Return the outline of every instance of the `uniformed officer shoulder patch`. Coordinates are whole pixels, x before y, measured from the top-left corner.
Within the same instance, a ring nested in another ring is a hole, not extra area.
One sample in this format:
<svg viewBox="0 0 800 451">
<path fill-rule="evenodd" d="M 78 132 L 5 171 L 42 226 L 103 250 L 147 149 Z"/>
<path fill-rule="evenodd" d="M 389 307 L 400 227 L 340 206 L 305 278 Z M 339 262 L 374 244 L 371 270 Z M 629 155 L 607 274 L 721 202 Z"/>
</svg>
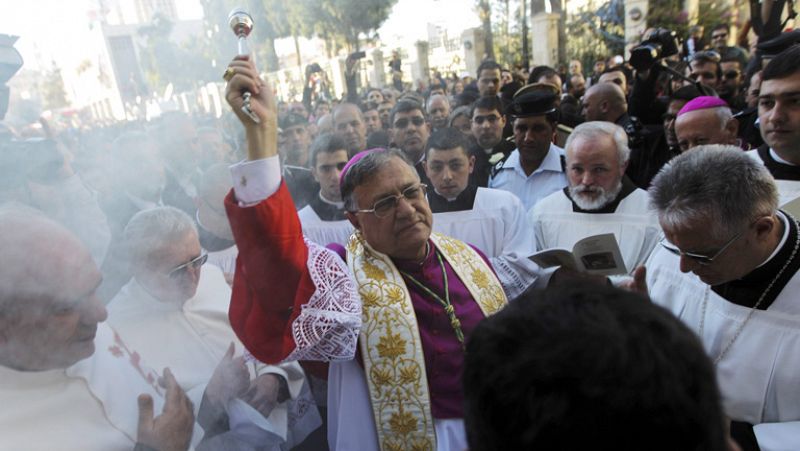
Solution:
<svg viewBox="0 0 800 451">
<path fill-rule="evenodd" d="M 504 156 L 492 167 L 490 176 L 493 178 L 503 169 L 504 164 L 507 160 L 508 156 Z"/>
</svg>

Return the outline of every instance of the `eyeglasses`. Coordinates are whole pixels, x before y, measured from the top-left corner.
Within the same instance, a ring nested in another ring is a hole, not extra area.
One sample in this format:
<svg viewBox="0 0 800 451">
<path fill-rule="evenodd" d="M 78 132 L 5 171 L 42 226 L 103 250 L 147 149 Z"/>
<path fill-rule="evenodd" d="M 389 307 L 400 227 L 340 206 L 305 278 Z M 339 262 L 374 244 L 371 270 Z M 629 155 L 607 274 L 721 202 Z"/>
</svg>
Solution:
<svg viewBox="0 0 800 451">
<path fill-rule="evenodd" d="M 493 114 L 485 116 L 476 116 L 471 120 L 476 124 L 481 126 L 484 122 L 488 122 L 490 124 L 495 124 L 501 118 L 497 115 Z"/>
<path fill-rule="evenodd" d="M 201 254 L 201 255 L 189 261 L 174 268 L 168 273 L 168 277 L 176 279 L 184 275 L 189 268 L 196 269 L 200 267 L 205 264 L 208 258 L 208 254 Z"/>
<path fill-rule="evenodd" d="M 675 255 L 681 257 L 681 256 L 689 258 L 703 266 L 710 266 L 716 258 L 717 258 L 738 239 L 743 235 L 744 231 L 741 231 L 733 237 L 718 250 L 714 255 L 710 256 L 702 255 L 690 252 L 684 252 L 666 241 L 666 237 L 661 239 L 660 243 L 663 248 Z"/>
<path fill-rule="evenodd" d="M 425 196 L 427 185 L 421 183 L 419 184 L 410 186 L 404 190 L 398 195 L 391 195 L 376 201 L 371 209 L 366 209 L 356 210 L 356 213 L 372 213 L 378 218 L 382 218 L 387 216 L 394 211 L 401 198 L 403 198 L 410 202 L 418 200 Z"/>
<path fill-rule="evenodd" d="M 723 76 L 727 79 L 735 79 L 739 77 L 740 76 L 740 72 L 735 70 L 731 70 L 723 73 Z"/>
<path fill-rule="evenodd" d="M 411 118 L 405 118 L 397 119 L 394 123 L 394 128 L 402 129 L 408 127 L 409 123 L 412 123 L 413 125 L 418 127 L 423 125 L 425 123 L 425 119 L 422 117 L 416 116 Z"/>
</svg>

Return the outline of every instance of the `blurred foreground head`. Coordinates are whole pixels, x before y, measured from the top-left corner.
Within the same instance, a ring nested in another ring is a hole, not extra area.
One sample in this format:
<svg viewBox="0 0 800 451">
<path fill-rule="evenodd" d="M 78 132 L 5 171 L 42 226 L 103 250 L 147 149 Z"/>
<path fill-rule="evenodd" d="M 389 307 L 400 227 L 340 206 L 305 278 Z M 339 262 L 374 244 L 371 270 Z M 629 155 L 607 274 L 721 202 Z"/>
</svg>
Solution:
<svg viewBox="0 0 800 451">
<path fill-rule="evenodd" d="M 18 206 L 0 207 L 0 246 L 4 254 L 4 262 L 0 269 L 0 365 L 19 370 L 36 371 L 67 367 L 94 354 L 94 339 L 98 323 L 106 319 L 106 309 L 94 293 L 102 278 L 87 248 L 65 228 L 33 210 Z"/>
<path fill-rule="evenodd" d="M 726 445 L 720 398 L 712 365 L 694 334 L 667 311 L 638 295 L 611 288 L 592 286 L 532 292 L 511 303 L 503 310 L 482 322 L 474 331 L 467 347 L 464 376 L 466 406 L 465 423 L 471 451 L 519 449 L 576 450 L 724 450 Z"/>
</svg>

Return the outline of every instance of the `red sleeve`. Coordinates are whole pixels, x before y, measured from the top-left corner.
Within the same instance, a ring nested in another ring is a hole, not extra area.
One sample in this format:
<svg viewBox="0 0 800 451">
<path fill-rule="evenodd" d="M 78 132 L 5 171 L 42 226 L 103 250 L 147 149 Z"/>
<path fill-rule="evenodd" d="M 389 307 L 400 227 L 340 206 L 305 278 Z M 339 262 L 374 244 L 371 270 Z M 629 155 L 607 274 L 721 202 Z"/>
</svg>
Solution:
<svg viewBox="0 0 800 451">
<path fill-rule="evenodd" d="M 308 250 L 303 239 L 301 226 L 291 197 L 285 183 L 281 182 L 279 190 L 267 199 L 252 207 L 239 207 L 232 190 L 225 199 L 225 205 L 239 253 L 237 260 L 229 314 L 231 326 L 241 341 L 252 355 L 263 362 L 273 364 L 280 362 L 295 349 L 291 328 L 292 321 L 300 314 L 302 304 L 306 303 L 315 291 L 307 266 Z"/>
</svg>

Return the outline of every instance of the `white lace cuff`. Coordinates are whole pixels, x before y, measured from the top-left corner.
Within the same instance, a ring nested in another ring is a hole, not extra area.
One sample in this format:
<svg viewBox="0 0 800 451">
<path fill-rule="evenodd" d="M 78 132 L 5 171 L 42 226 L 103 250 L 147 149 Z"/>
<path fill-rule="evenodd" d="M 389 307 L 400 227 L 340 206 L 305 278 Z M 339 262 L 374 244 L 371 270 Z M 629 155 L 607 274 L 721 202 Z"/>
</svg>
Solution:
<svg viewBox="0 0 800 451">
<path fill-rule="evenodd" d="M 336 253 L 311 241 L 305 240 L 309 251 L 308 268 L 316 290 L 307 303 L 302 306 L 302 311 L 292 324 L 292 331 L 296 349 L 284 360 L 342 361 L 354 358 L 362 320 L 361 311 L 361 303 L 356 284 L 346 265 Z"/>
</svg>

